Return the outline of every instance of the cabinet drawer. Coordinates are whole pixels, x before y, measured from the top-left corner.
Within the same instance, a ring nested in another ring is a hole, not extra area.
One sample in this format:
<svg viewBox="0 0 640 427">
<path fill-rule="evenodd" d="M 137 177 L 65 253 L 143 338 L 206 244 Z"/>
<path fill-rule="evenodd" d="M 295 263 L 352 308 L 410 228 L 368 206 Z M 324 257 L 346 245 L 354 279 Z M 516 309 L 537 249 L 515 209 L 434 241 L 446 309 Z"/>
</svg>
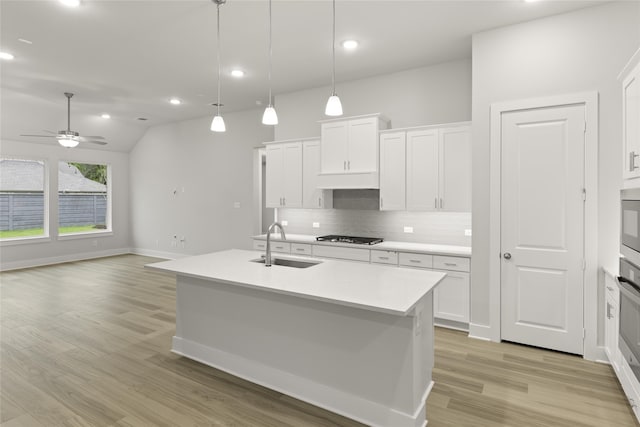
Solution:
<svg viewBox="0 0 640 427">
<path fill-rule="evenodd" d="M 371 250 L 371 263 L 389 264 L 396 265 L 398 264 L 398 253 L 394 251 Z"/>
<path fill-rule="evenodd" d="M 401 266 L 405 266 L 425 268 L 432 268 L 433 264 L 433 256 L 425 254 L 405 253 L 399 253 L 399 263 Z"/>
<path fill-rule="evenodd" d="M 294 254 L 307 255 L 311 255 L 312 253 L 312 245 L 308 244 L 292 243 L 291 246 L 291 253 Z"/>
<path fill-rule="evenodd" d="M 345 247 L 336 247 L 320 245 L 313 245 L 313 256 L 319 257 L 334 258 L 356 261 L 369 262 L 370 260 L 370 250 L 366 249 L 351 248 Z"/>
<path fill-rule="evenodd" d="M 262 250 L 262 251 L 266 250 L 266 241 L 262 240 L 254 240 L 253 243 L 253 249 L 256 250 Z"/>
<path fill-rule="evenodd" d="M 282 242 L 271 242 L 271 248 L 272 252 L 276 252 L 289 253 L 291 252 L 291 245 L 290 243 Z"/>
<path fill-rule="evenodd" d="M 470 272 L 470 258 L 455 257 L 445 256 L 437 256 L 433 256 L 433 268 L 438 269 L 457 271 Z"/>
</svg>

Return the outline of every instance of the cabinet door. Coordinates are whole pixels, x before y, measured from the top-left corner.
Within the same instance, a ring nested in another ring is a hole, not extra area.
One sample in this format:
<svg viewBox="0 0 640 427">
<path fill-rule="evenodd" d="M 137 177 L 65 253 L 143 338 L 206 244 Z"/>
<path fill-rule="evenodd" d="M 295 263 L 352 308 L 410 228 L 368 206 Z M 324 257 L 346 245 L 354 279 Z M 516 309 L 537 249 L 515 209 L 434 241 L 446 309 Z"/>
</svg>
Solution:
<svg viewBox="0 0 640 427">
<path fill-rule="evenodd" d="M 265 203 L 267 208 L 277 208 L 282 206 L 282 194 L 283 178 L 284 174 L 283 170 L 284 164 L 284 149 L 282 145 L 274 145 L 266 147 L 266 192 Z"/>
<path fill-rule="evenodd" d="M 406 204 L 407 210 L 416 211 L 432 211 L 437 209 L 438 197 L 438 131 L 434 129 L 429 130 L 406 132 Z"/>
<path fill-rule="evenodd" d="M 302 208 L 302 147 L 301 143 L 289 143 L 284 145 L 283 162 L 283 178 L 282 186 L 283 206 L 290 208 Z"/>
<path fill-rule="evenodd" d="M 347 169 L 347 173 L 370 172 L 378 171 L 378 117 L 370 117 L 368 118 L 348 120 L 348 136 L 349 142 L 348 146 Z"/>
<path fill-rule="evenodd" d="M 632 178 L 640 176 L 640 63 L 631 72 L 628 77 L 623 80 L 623 140 L 625 157 L 623 170 L 625 178 Z"/>
<path fill-rule="evenodd" d="M 303 208 L 311 209 L 312 208 L 332 208 L 332 195 L 331 190 L 324 190 L 318 189 L 318 175 L 320 171 L 320 140 L 315 141 L 305 141 L 303 144 Z"/>
<path fill-rule="evenodd" d="M 321 173 L 346 173 L 346 167 L 348 148 L 348 130 L 347 121 L 342 122 L 337 122 L 323 123 L 321 126 Z"/>
<path fill-rule="evenodd" d="M 456 272 L 440 270 L 433 271 L 441 271 L 448 274 L 437 286 L 434 292 L 434 317 L 464 323 L 469 323 L 469 273 Z"/>
<path fill-rule="evenodd" d="M 380 210 L 404 210 L 406 206 L 406 151 L 405 146 L 406 136 L 405 132 L 394 132 L 380 135 Z"/>
<path fill-rule="evenodd" d="M 439 175 L 440 193 L 439 208 L 444 211 L 461 212 L 471 212 L 471 135 L 469 127 L 457 127 L 455 128 L 441 129 L 439 137 L 439 148 L 440 162 Z"/>
</svg>

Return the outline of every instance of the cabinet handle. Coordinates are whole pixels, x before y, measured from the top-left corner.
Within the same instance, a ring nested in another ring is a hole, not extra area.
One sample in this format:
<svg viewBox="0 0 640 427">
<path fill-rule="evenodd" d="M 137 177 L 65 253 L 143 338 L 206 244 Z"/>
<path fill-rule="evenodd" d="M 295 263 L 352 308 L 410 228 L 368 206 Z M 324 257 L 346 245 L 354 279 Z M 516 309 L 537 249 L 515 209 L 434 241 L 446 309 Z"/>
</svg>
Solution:
<svg viewBox="0 0 640 427">
<path fill-rule="evenodd" d="M 388 260 L 389 258 L 390 257 L 382 256 L 377 257 L 381 260 Z"/>
<path fill-rule="evenodd" d="M 300 251 L 301 252 L 305 250 L 302 248 L 296 248 L 296 251 Z"/>
<path fill-rule="evenodd" d="M 612 287 L 608 286 L 605 287 L 610 291 L 614 291 L 614 289 Z"/>
<path fill-rule="evenodd" d="M 441 197 L 440 202 L 440 209 L 444 208 L 443 207 L 443 200 Z"/>
<path fill-rule="evenodd" d="M 445 262 L 444 265 L 449 266 L 457 266 L 457 264 L 455 263 L 449 263 Z"/>
<path fill-rule="evenodd" d="M 635 163 L 635 158 L 640 156 L 640 155 L 635 153 L 635 151 L 631 151 L 629 154 L 629 171 L 633 171 L 638 168 Z"/>
<path fill-rule="evenodd" d="M 606 315 L 607 319 L 611 319 L 612 317 L 611 312 L 611 308 L 612 308 L 610 304 L 608 302 L 607 305 L 607 311 Z"/>
<path fill-rule="evenodd" d="M 409 261 L 413 263 L 421 263 L 421 262 L 420 260 L 410 259 Z"/>
<path fill-rule="evenodd" d="M 320 196 L 318 199 L 318 207 L 322 207 L 321 200 Z"/>
<path fill-rule="evenodd" d="M 347 169 L 350 170 L 350 161 L 351 160 L 347 161 Z"/>
<path fill-rule="evenodd" d="M 381 196 L 380 201 L 380 207 L 382 210 L 383 206 L 383 199 Z"/>
<path fill-rule="evenodd" d="M 436 198 L 434 198 L 434 208 L 436 208 L 437 210 L 438 206 L 438 199 Z"/>
<path fill-rule="evenodd" d="M 286 206 L 286 198 L 283 197 L 283 206 Z"/>
<path fill-rule="evenodd" d="M 343 163 L 343 170 L 346 170 L 347 168 L 346 163 L 346 159 Z"/>
</svg>

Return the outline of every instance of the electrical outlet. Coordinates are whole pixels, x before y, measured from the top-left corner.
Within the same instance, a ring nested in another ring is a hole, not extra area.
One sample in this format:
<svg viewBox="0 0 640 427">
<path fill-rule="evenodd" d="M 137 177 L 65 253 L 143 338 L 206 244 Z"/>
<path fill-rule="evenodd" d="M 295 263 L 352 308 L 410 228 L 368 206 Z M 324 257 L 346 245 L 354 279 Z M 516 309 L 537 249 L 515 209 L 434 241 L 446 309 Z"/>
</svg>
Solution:
<svg viewBox="0 0 640 427">
<path fill-rule="evenodd" d="M 239 201 L 235 201 L 237 202 L 234 202 L 233 207 L 237 209 L 241 207 L 241 203 Z"/>
<path fill-rule="evenodd" d="M 282 220 L 281 223 L 283 226 L 287 226 L 288 225 L 288 221 L 286 220 Z"/>
<path fill-rule="evenodd" d="M 320 228 L 320 223 L 318 222 L 313 222 L 312 224 L 312 228 Z"/>
<path fill-rule="evenodd" d="M 414 231 L 413 227 L 411 226 L 404 226 L 403 230 L 405 234 L 406 233 L 413 233 Z"/>
<path fill-rule="evenodd" d="M 471 236 L 472 236 L 472 229 L 465 229 L 464 234 L 464 235 L 468 237 Z"/>
</svg>

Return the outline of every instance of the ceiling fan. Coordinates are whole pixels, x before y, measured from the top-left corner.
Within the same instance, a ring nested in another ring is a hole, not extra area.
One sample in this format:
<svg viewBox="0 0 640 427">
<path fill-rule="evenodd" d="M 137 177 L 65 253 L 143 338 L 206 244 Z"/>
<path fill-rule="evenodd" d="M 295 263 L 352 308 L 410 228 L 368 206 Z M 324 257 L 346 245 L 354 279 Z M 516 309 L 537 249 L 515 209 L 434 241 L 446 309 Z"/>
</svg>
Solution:
<svg viewBox="0 0 640 427">
<path fill-rule="evenodd" d="M 74 95 L 73 93 L 65 92 L 64 94 L 67 98 L 68 115 L 67 129 L 56 132 L 45 130 L 43 131 L 52 135 L 32 135 L 24 134 L 19 136 L 32 137 L 37 137 L 56 138 L 60 145 L 67 148 L 72 148 L 77 146 L 80 142 L 84 142 L 102 145 L 106 145 L 107 143 L 102 136 L 82 136 L 77 132 L 70 129 L 70 105 L 71 99 Z"/>
</svg>

